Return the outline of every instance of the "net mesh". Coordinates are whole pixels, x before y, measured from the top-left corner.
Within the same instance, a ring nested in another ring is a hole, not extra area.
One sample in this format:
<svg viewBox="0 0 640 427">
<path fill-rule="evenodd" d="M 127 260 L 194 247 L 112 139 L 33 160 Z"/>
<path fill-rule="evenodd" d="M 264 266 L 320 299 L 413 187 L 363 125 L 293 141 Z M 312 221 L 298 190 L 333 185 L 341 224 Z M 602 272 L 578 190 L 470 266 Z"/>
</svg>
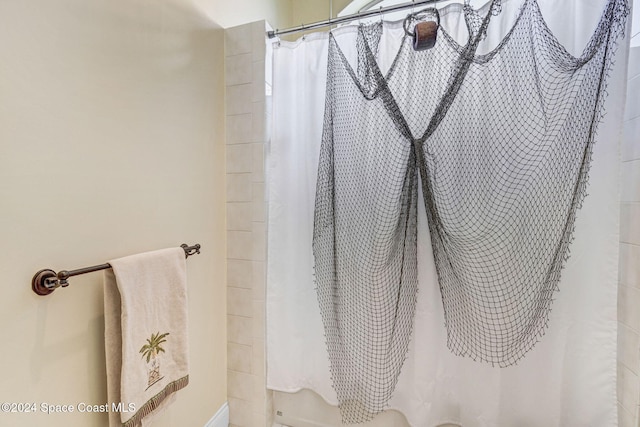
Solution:
<svg viewBox="0 0 640 427">
<path fill-rule="evenodd" d="M 504 368 L 519 361 L 543 336 L 563 264 L 567 258 L 577 213 L 584 197 L 596 126 L 601 117 L 606 81 L 617 41 L 623 33 L 628 6 L 625 0 L 609 0 L 591 38 L 580 57 L 569 54 L 548 29 L 535 0 L 525 0 L 509 32 L 494 49 L 485 54 L 476 53 L 492 21 L 501 10 L 500 0 L 477 12 L 467 5 L 462 9 L 470 37 L 463 46 L 441 28 L 434 49 L 413 52 L 411 40 L 405 37 L 389 70 L 384 75 L 376 61 L 383 24 L 359 25 L 357 40 L 357 59 L 352 67 L 334 37 L 330 35 L 325 118 L 318 173 L 313 243 L 317 292 L 324 325 L 332 379 L 345 424 L 361 423 L 384 410 L 393 392 L 409 346 L 417 297 L 417 204 L 421 186 L 444 309 L 448 348 L 455 354 Z"/>
</svg>

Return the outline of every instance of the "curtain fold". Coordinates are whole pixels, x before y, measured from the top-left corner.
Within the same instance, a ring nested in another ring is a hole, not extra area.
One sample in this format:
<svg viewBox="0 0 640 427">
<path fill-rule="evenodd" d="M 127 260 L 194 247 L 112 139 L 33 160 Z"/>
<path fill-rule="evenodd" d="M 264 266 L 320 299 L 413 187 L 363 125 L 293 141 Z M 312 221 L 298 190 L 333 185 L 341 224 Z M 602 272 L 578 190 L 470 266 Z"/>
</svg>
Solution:
<svg viewBox="0 0 640 427">
<path fill-rule="evenodd" d="M 424 205 L 417 203 L 417 293 L 411 342 L 389 405 L 405 414 L 412 426 L 432 426 L 452 421 L 467 426 L 616 426 L 616 298 L 618 230 L 618 147 L 625 79 L 626 39 L 617 53 L 616 65 L 611 71 L 605 108 L 607 115 L 599 126 L 590 173 L 589 194 L 577 216 L 571 254 L 564 268 L 545 335 L 533 349 L 514 366 L 501 369 L 452 354 L 447 347 L 445 316 Z M 282 42 L 274 51 L 273 96 L 273 126 L 268 163 L 269 225 L 267 299 L 267 384 L 270 389 L 290 392 L 310 388 L 335 405 L 339 400 L 333 387 L 323 322 L 317 296 L 312 248 L 318 163 L 320 156 L 325 106 L 329 36 L 313 35 L 292 44 Z M 568 52 L 580 56 L 601 17 L 606 1 L 592 1 L 538 2 L 551 32 Z M 518 15 L 522 1 L 505 1 L 501 15 L 493 17 L 487 35 L 478 48 L 478 54 L 485 54 L 502 41 Z M 384 74 L 391 69 L 404 34 L 400 23 L 386 23 L 377 46 L 377 63 Z M 357 51 L 358 29 L 347 27 L 334 31 L 334 39 L 354 70 L 362 60 Z M 454 40 L 461 42 L 468 36 L 460 22 L 462 8 L 453 4 L 440 12 L 443 26 Z M 354 115 L 350 120 L 361 120 L 364 125 L 380 118 Z M 446 84 L 448 72 L 443 76 L 429 76 Z M 358 366 L 360 354 L 350 362 Z M 418 128 L 421 122 L 410 123 Z"/>
</svg>

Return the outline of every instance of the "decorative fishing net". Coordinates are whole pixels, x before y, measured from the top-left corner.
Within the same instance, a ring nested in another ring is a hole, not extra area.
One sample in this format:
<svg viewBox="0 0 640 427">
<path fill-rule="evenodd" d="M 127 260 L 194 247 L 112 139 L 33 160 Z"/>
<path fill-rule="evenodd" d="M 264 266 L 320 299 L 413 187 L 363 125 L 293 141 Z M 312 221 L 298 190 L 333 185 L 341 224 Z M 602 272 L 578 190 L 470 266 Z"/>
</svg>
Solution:
<svg viewBox="0 0 640 427">
<path fill-rule="evenodd" d="M 326 336 L 332 378 L 345 424 L 364 422 L 384 410 L 393 392 L 409 346 L 417 295 L 417 207 L 420 181 L 443 303 L 449 347 L 453 353 L 504 368 L 517 362 L 536 344 L 544 333 L 563 264 L 567 258 L 577 211 L 584 199 L 595 132 L 602 113 L 607 75 L 628 14 L 627 0 L 609 0 L 592 37 L 579 58 L 568 53 L 549 30 L 535 0 L 525 0 L 511 29 L 494 50 L 478 55 L 478 47 L 502 6 L 497 0 L 478 12 L 466 4 L 463 8 L 469 34 L 467 45 L 460 45 L 441 27 L 438 42 L 431 50 L 414 52 L 410 38 L 405 37 L 389 70 L 384 76 L 376 61 L 383 24 L 359 25 L 357 40 L 358 62 L 352 66 L 330 34 L 325 119 L 318 174 L 313 245 L 317 290 Z"/>
</svg>

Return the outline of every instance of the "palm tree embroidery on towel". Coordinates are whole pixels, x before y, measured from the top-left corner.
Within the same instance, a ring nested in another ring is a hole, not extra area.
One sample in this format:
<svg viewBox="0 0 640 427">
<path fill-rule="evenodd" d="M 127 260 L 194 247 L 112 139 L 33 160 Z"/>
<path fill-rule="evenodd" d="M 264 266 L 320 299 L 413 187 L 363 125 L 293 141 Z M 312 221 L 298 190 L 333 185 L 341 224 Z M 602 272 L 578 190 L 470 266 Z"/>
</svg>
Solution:
<svg viewBox="0 0 640 427">
<path fill-rule="evenodd" d="M 160 368 L 159 353 L 164 353 L 165 351 L 161 345 L 167 341 L 166 338 L 170 333 L 165 333 L 161 334 L 157 332 L 147 339 L 147 343 L 138 352 L 142 354 L 142 358 L 146 358 L 148 374 L 148 383 L 145 391 L 164 377 L 160 375 Z"/>
</svg>

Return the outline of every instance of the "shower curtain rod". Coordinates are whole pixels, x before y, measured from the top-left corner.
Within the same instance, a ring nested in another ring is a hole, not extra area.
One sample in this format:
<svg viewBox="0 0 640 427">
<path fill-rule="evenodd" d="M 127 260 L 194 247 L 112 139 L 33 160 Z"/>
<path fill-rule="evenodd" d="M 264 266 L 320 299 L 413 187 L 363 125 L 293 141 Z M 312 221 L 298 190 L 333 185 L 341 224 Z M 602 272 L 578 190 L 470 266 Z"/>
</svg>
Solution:
<svg viewBox="0 0 640 427">
<path fill-rule="evenodd" d="M 58 272 L 48 269 L 44 269 L 37 272 L 32 279 L 32 290 L 37 294 L 43 296 L 48 295 L 59 287 L 65 287 L 69 285 L 68 278 L 74 276 L 111 268 L 110 264 L 107 263 L 103 264 L 69 271 L 63 270 Z M 181 246 L 185 253 L 185 258 L 195 254 L 200 254 L 201 245 L 197 244 L 190 246 L 183 244 Z"/>
<path fill-rule="evenodd" d="M 386 7 L 381 7 L 376 10 L 370 10 L 341 17 L 333 18 L 327 20 L 321 21 L 307 25 L 303 24 L 299 26 L 281 30 L 275 29 L 277 30 L 267 31 L 268 38 L 274 38 L 280 35 L 288 34 L 308 30 L 314 29 L 350 21 L 375 15 L 381 15 L 385 13 L 403 10 L 429 4 L 440 2 L 445 0 L 414 0 L 414 1 Z"/>
</svg>

